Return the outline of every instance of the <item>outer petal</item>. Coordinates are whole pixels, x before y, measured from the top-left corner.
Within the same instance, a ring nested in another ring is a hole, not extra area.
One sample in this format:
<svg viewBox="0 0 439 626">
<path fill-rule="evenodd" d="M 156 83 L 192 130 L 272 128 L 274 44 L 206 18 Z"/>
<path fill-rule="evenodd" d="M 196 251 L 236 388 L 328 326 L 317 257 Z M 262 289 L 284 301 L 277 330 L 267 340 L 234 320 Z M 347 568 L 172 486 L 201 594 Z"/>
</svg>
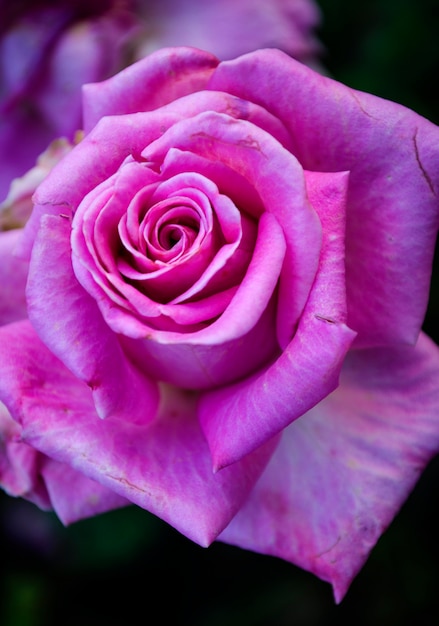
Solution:
<svg viewBox="0 0 439 626">
<path fill-rule="evenodd" d="M 4 404 L 0 402 L 0 485 L 10 496 L 22 497 L 33 502 L 43 509 L 47 510 L 51 508 L 50 499 L 45 485 L 39 473 L 39 466 L 42 455 L 30 446 L 21 442 L 21 427 L 13 420 Z"/>
<path fill-rule="evenodd" d="M 134 113 L 141 111 L 151 111 L 188 94 L 204 89 L 214 69 L 219 63 L 218 59 L 210 53 L 190 48 L 157 50 L 141 62 L 133 64 L 105 81 L 83 86 L 84 102 L 83 110 L 85 131 L 89 132 L 103 116 Z"/>
<path fill-rule="evenodd" d="M 347 221 L 347 277 L 349 325 L 357 331 L 359 345 L 385 345 L 396 342 L 415 342 L 425 314 L 433 253 L 439 218 L 439 128 L 406 108 L 371 95 L 360 93 L 314 72 L 279 51 L 264 50 L 221 64 L 209 84 L 210 88 L 227 92 L 260 104 L 280 118 L 290 130 L 295 142 L 295 154 L 306 169 L 318 171 L 351 171 Z"/>
<path fill-rule="evenodd" d="M 16 420 L 22 423 L 24 441 L 58 461 L 64 462 L 167 521 L 191 539 L 203 545 L 210 544 L 235 515 L 267 464 L 277 442 L 273 440 L 241 462 L 216 475 L 212 473 L 210 454 L 196 418 L 196 395 L 164 387 L 160 412 L 155 422 L 147 426 L 130 421 L 128 416 L 99 420 L 95 412 L 90 391 L 63 366 L 40 341 L 27 321 L 0 328 L 0 349 L 4 357 L 0 364 L 0 395 Z"/>
<path fill-rule="evenodd" d="M 325 174 L 307 174 L 307 185 L 310 198 L 321 219 L 323 230 L 323 242 L 318 273 L 294 338 L 278 359 L 268 368 L 241 382 L 204 394 L 200 401 L 200 420 L 211 450 L 214 466 L 220 468 L 235 461 L 280 431 L 329 394 L 336 387 L 341 365 L 355 335 L 346 325 L 346 306 L 344 286 L 344 209 L 347 181 L 347 173 Z"/>
<path fill-rule="evenodd" d="M 132 504 L 127 499 L 110 489 L 84 475 L 67 464 L 58 462 L 38 452 L 41 457 L 40 474 L 44 481 L 53 508 L 60 520 L 66 525 L 82 519 L 94 516 L 104 512 Z"/>
<path fill-rule="evenodd" d="M 28 270 L 28 262 L 14 256 L 14 252 L 16 244 L 22 233 L 21 229 L 17 229 L 0 233 L 0 325 L 6 324 L 13 321 L 26 318 L 27 314 L 25 295 L 25 288 Z"/>
<path fill-rule="evenodd" d="M 415 484 L 426 464 L 439 449 L 439 350 L 425 335 L 421 335 L 416 347 L 383 350 L 353 351 L 346 361 L 339 388 L 329 397 L 284 431 L 282 441 L 266 470 L 245 506 L 221 536 L 221 540 L 249 549 L 278 556 L 312 572 L 333 585 L 336 602 L 340 601 L 379 537 L 392 520 Z"/>
<path fill-rule="evenodd" d="M 0 485 L 11 496 L 22 497 L 34 503 L 44 510 L 54 509 L 61 521 L 65 524 L 128 504 L 124 498 L 74 470 L 68 465 L 54 461 L 21 440 L 21 426 L 12 419 L 4 405 L 0 402 Z"/>
<path fill-rule="evenodd" d="M 103 320 L 96 303 L 82 288 L 77 281 L 71 264 L 70 235 L 70 221 L 61 217 L 44 216 L 32 254 L 27 289 L 29 318 L 45 343 L 79 379 L 86 382 L 92 390 L 97 412 L 102 417 L 115 414 L 127 415 L 129 419 L 147 422 L 155 416 L 158 400 L 158 392 L 155 384 L 136 369 L 125 356 L 115 335 Z"/>
</svg>

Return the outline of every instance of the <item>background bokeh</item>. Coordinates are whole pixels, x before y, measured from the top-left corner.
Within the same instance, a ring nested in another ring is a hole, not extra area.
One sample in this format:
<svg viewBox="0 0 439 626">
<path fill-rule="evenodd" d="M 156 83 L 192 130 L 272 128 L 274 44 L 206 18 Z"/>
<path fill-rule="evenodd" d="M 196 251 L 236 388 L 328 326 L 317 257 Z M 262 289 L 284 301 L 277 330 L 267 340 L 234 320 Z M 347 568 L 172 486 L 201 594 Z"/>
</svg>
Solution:
<svg viewBox="0 0 439 626">
<path fill-rule="evenodd" d="M 439 622 L 439 489 L 439 457 L 431 462 L 408 501 L 378 544 L 341 604 L 335 606 L 329 585 L 288 563 L 218 543 L 207 549 L 196 546 L 158 519 L 135 507 L 128 507 L 64 528 L 52 514 L 39 511 L 34 505 L 0 494 L 0 626 L 129 626 L 160 623 L 196 626 L 325 626 L 330 624 L 381 625 L 433 625 Z M 330 75 L 351 86 L 389 98 L 409 106 L 439 124 L 439 3 L 435 0 L 371 0 L 359 4 L 341 0 L 319 0 L 324 20 L 318 34 L 326 49 L 322 59 Z M 439 343 L 439 272 L 436 261 L 433 276 L 430 305 L 424 329 Z"/>
</svg>

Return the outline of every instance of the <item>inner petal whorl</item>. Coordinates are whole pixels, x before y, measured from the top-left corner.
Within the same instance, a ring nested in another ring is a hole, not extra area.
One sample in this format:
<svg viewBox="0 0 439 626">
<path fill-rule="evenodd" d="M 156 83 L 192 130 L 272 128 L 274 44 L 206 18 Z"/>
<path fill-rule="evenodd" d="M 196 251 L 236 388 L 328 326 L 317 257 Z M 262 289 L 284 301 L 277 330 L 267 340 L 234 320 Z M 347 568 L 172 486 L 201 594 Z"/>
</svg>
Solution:
<svg viewBox="0 0 439 626">
<path fill-rule="evenodd" d="M 191 207 L 189 203 L 176 205 L 173 199 L 159 203 L 149 210 L 139 228 L 139 246 L 150 259 L 154 261 L 169 262 L 178 260 L 191 249 L 192 245 L 197 241 L 200 246 L 206 233 L 203 222 L 196 207 Z"/>
</svg>

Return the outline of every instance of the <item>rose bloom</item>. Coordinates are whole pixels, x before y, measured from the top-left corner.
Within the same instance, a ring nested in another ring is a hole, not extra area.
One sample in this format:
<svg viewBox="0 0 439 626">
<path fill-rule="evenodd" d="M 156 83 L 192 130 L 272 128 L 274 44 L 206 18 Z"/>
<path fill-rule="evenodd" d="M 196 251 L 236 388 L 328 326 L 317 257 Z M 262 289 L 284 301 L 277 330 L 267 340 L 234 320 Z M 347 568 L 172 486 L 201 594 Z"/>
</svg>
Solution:
<svg viewBox="0 0 439 626">
<path fill-rule="evenodd" d="M 27 274 L 26 304 L 0 328 L 0 400 L 4 403 L 2 479 L 5 490 L 52 506 L 65 523 L 131 502 L 150 511 L 202 546 L 218 540 L 290 561 L 331 583 L 338 602 L 408 495 L 426 464 L 439 449 L 439 348 L 420 331 L 427 304 L 433 252 L 438 226 L 439 128 L 401 105 L 353 90 L 319 74 L 280 51 L 267 49 L 222 62 L 209 53 L 191 48 L 169 48 L 154 53 L 106 81 L 84 87 L 85 137 L 59 160 L 34 193 L 35 206 L 24 231 L 15 231 L 14 249 Z M 0 253 L 11 259 L 11 250 L 0 237 Z"/>
<path fill-rule="evenodd" d="M 0 201 L 5 198 L 11 181 L 33 166 L 36 158 L 51 141 L 62 136 L 72 141 L 77 129 L 82 127 L 81 88 L 83 84 L 103 80 L 152 50 L 168 45 L 189 45 L 208 48 L 222 59 L 268 45 L 281 48 L 303 61 L 316 64 L 320 49 L 314 34 L 320 15 L 313 0 L 247 0 L 238 2 L 227 0 L 140 0 L 0 0 Z"/>
</svg>

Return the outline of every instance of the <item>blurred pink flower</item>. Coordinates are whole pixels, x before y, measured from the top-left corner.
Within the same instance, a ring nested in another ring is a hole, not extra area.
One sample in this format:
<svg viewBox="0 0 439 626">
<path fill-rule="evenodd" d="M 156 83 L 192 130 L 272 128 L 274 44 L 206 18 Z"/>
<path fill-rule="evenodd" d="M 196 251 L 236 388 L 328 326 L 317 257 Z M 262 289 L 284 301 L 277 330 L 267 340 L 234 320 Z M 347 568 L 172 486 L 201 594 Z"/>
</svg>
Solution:
<svg viewBox="0 0 439 626">
<path fill-rule="evenodd" d="M 295 57 L 311 63 L 319 50 L 314 31 L 320 17 L 313 0 L 260 0 L 239 2 L 226 0 L 94 0 L 22 0 L 16 3 L 0 0 L 0 201 L 6 196 L 11 180 L 33 166 L 36 158 L 54 138 L 63 136 L 70 140 L 83 125 L 81 113 L 81 88 L 83 84 L 103 80 L 134 60 L 159 47 L 183 43 L 208 49 L 223 59 L 267 45 L 281 48 Z"/>
<path fill-rule="evenodd" d="M 308 64 L 314 64 L 322 48 L 314 32 L 320 21 L 320 12 L 314 0 L 142 0 L 138 0 L 139 13 L 144 17 L 144 30 L 140 39 L 136 57 L 140 58 L 161 47 L 187 45 L 210 51 L 222 60 L 229 59 L 259 48 L 274 47 L 281 49 L 295 58 Z"/>
<path fill-rule="evenodd" d="M 72 139 L 75 132 L 82 127 L 81 106 L 81 84 L 107 78 L 126 64 L 123 52 L 128 38 L 134 34 L 134 18 L 122 0 L 66 0 L 59 2 L 13 2 L 2 1 L 0 8 L 0 201 L 5 197 L 12 179 L 22 174 L 34 164 L 36 158 L 54 138 L 63 136 Z"/>
</svg>

